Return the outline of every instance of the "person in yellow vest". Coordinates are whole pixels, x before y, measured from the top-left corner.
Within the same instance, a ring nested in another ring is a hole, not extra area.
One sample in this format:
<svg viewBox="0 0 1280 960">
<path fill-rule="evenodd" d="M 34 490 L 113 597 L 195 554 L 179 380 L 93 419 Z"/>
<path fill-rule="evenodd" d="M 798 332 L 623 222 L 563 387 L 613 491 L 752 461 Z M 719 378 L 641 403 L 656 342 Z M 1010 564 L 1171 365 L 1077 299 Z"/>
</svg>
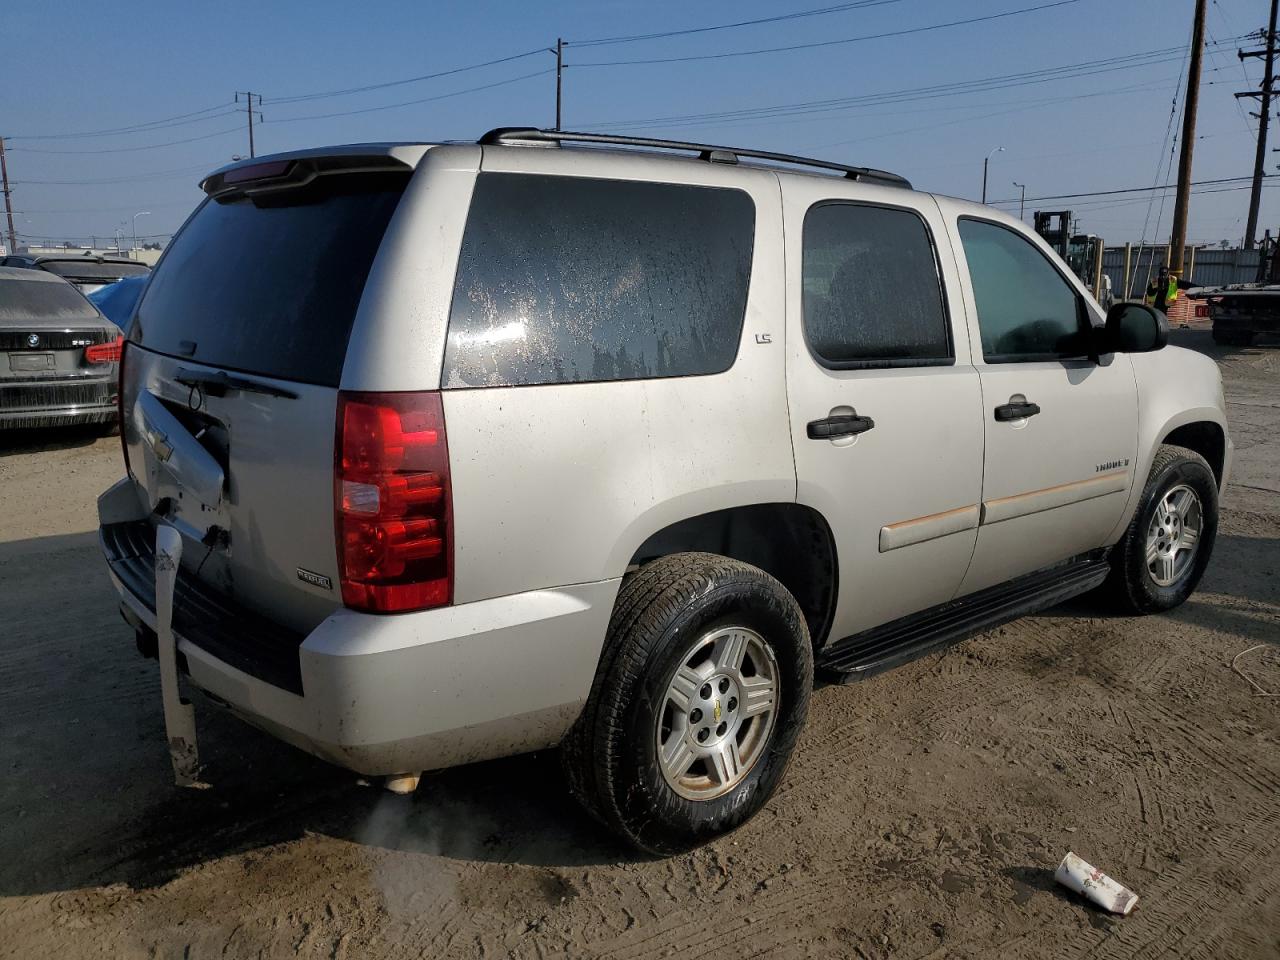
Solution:
<svg viewBox="0 0 1280 960">
<path fill-rule="evenodd" d="M 1160 271 L 1148 286 L 1144 298 L 1145 303 L 1155 308 L 1166 312 L 1176 303 L 1180 291 L 1189 289 L 1197 285 L 1189 280 L 1185 280 L 1171 273 L 1167 267 L 1161 267 Z"/>
</svg>

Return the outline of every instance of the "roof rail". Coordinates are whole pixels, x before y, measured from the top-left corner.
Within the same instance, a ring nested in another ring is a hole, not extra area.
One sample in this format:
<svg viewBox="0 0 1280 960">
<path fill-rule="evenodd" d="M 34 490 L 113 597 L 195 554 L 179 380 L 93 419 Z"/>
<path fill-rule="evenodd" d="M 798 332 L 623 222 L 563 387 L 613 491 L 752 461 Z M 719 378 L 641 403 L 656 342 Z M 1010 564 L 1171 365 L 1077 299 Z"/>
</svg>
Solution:
<svg viewBox="0 0 1280 960">
<path fill-rule="evenodd" d="M 740 157 L 793 165 L 818 168 L 837 172 L 851 180 L 912 189 L 906 178 L 891 172 L 787 154 L 743 148 L 720 146 L 698 143 L 605 134 L 560 131 L 523 127 L 500 127 L 487 132 L 477 142 L 481 145 L 495 145 L 523 141 L 553 143 L 581 143 L 639 147 L 649 149 L 697 152 L 699 159 L 710 162 L 736 164 Z"/>
</svg>

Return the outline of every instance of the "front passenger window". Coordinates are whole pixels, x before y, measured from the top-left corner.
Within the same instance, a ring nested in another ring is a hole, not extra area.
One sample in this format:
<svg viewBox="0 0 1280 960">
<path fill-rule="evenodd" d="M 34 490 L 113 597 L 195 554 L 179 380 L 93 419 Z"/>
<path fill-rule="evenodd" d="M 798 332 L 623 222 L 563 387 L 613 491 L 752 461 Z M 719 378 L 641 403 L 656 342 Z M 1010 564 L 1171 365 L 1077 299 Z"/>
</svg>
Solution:
<svg viewBox="0 0 1280 960">
<path fill-rule="evenodd" d="M 1011 229 L 993 223 L 963 218 L 959 222 L 959 230 L 969 270 L 976 305 L 984 359 L 989 363 L 1063 359 L 1086 356 L 1088 348 L 1081 321 L 1081 306 L 1076 290 L 1069 284 L 1035 245 Z"/>
</svg>

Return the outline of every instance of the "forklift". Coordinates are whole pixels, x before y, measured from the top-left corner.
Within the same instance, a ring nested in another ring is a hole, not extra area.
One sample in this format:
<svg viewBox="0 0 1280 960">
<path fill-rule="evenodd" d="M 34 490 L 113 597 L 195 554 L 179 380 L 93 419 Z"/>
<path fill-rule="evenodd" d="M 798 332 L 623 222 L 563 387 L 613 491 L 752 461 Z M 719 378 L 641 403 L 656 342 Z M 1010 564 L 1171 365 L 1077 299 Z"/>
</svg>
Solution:
<svg viewBox="0 0 1280 960">
<path fill-rule="evenodd" d="M 1109 307 L 1111 299 L 1110 283 L 1101 268 L 1105 242 L 1094 234 L 1071 233 L 1072 211 L 1062 211 L 1035 211 L 1034 216 L 1034 230 L 1047 242 L 1069 267 L 1092 292 L 1104 309 Z"/>
</svg>

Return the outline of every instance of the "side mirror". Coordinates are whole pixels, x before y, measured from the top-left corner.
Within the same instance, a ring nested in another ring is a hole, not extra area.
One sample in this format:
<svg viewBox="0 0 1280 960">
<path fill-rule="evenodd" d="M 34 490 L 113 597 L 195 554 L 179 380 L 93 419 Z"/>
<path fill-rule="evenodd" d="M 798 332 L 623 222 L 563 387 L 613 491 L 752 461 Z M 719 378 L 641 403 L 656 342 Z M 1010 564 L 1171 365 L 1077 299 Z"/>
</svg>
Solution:
<svg viewBox="0 0 1280 960">
<path fill-rule="evenodd" d="M 1107 311 L 1103 336 L 1105 347 L 1104 352 L 1138 353 L 1159 350 L 1168 343 L 1168 323 L 1164 314 L 1145 304 L 1133 302 L 1118 302 Z"/>
</svg>

